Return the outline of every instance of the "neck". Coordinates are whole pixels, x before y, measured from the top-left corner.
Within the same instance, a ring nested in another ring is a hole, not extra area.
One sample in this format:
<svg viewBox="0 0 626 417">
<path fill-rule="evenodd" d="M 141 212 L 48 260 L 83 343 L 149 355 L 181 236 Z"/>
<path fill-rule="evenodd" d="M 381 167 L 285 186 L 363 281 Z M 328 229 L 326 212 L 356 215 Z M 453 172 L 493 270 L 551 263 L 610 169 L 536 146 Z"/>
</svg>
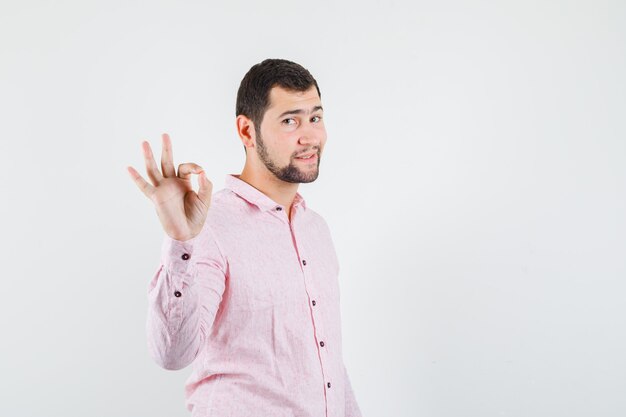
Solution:
<svg viewBox="0 0 626 417">
<path fill-rule="evenodd" d="M 287 211 L 288 218 L 290 218 L 291 206 L 297 192 L 299 184 L 286 182 L 277 178 L 268 170 L 252 169 L 247 162 L 239 178 L 260 191 L 279 204 L 281 204 Z"/>
</svg>

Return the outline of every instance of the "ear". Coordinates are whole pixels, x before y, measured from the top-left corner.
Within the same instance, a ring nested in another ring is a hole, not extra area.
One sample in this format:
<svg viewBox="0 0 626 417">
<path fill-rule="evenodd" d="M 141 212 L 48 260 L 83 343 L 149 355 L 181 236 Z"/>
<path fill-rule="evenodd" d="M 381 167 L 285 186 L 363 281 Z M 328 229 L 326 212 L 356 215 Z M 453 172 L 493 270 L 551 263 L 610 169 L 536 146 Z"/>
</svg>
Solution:
<svg viewBox="0 0 626 417">
<path fill-rule="evenodd" d="M 238 115 L 236 119 L 236 126 L 237 132 L 243 144 L 247 148 L 253 148 L 256 143 L 256 134 L 253 123 L 247 116 L 243 115 Z"/>
</svg>

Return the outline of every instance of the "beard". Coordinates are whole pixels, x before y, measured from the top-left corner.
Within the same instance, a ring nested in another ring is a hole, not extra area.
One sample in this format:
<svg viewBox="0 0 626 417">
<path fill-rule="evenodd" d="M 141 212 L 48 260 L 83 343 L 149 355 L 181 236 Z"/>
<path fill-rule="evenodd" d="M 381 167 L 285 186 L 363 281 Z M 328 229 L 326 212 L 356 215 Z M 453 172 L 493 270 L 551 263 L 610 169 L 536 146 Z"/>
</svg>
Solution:
<svg viewBox="0 0 626 417">
<path fill-rule="evenodd" d="M 318 157 L 315 170 L 311 171 L 303 171 L 296 165 L 292 159 L 287 166 L 279 167 L 269 155 L 268 151 L 259 132 L 257 135 L 256 145 L 256 151 L 260 159 L 271 173 L 280 180 L 291 183 L 309 183 L 316 180 L 319 174 L 320 154 L 318 148 L 316 153 Z"/>
</svg>

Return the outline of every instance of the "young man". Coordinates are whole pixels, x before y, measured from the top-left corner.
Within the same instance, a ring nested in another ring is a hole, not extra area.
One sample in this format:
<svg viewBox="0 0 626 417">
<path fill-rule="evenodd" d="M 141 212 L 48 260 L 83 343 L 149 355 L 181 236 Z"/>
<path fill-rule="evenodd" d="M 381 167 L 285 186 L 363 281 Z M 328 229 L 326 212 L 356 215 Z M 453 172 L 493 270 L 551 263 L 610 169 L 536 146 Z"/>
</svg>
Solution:
<svg viewBox="0 0 626 417">
<path fill-rule="evenodd" d="M 148 287 L 149 304 L 147 326 L 149 353 L 162 368 L 180 370 L 193 362 L 193 371 L 185 386 L 186 403 L 193 416 L 272 417 L 361 417 L 342 357 L 340 303 L 338 279 L 339 266 L 330 232 L 324 219 L 310 208 L 297 190 L 300 183 L 313 182 L 317 177 L 326 138 L 320 92 L 316 81 L 306 69 L 295 63 L 279 59 L 267 59 L 251 68 L 242 81 L 237 95 L 236 114 L 237 131 L 246 151 L 246 161 L 242 173 L 226 175 L 226 188 L 212 195 L 212 186 L 201 167 L 194 163 L 179 164 L 177 174 L 173 162 L 171 140 L 165 133 L 162 137 L 161 173 L 157 167 L 148 142 L 141 143 L 151 186 L 131 166 L 127 169 L 142 192 L 153 201 L 165 233 L 160 264 Z M 199 189 L 197 194 L 191 189 L 191 174 L 199 175 Z"/>
</svg>

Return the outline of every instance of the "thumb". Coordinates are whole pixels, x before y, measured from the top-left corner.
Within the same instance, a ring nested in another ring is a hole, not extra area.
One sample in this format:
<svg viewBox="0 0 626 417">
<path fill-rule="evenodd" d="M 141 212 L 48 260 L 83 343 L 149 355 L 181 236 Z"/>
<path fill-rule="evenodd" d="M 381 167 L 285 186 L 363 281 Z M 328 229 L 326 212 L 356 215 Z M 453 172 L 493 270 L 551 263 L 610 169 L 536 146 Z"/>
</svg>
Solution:
<svg viewBox="0 0 626 417">
<path fill-rule="evenodd" d="M 199 187 L 198 196 L 200 200 L 204 202 L 208 207 L 211 199 L 212 187 L 212 183 L 208 179 L 204 171 L 201 171 L 199 178 Z"/>
</svg>

